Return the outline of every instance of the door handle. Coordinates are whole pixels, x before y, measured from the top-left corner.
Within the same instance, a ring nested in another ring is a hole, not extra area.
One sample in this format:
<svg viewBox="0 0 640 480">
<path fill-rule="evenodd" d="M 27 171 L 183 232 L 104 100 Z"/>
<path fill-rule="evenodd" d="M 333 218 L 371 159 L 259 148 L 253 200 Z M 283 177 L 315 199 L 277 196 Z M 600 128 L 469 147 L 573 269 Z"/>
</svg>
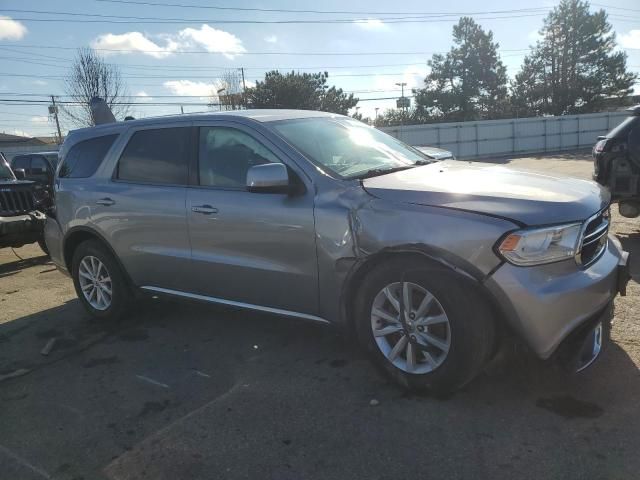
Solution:
<svg viewBox="0 0 640 480">
<path fill-rule="evenodd" d="M 96 201 L 95 203 L 98 205 L 107 206 L 111 206 L 115 204 L 115 201 L 110 198 L 106 197 L 107 198 L 102 198 Z"/>
<path fill-rule="evenodd" d="M 191 208 L 192 212 L 204 214 L 213 214 L 218 213 L 218 209 L 213 207 L 210 205 L 202 205 L 198 206 L 192 206 Z"/>
</svg>

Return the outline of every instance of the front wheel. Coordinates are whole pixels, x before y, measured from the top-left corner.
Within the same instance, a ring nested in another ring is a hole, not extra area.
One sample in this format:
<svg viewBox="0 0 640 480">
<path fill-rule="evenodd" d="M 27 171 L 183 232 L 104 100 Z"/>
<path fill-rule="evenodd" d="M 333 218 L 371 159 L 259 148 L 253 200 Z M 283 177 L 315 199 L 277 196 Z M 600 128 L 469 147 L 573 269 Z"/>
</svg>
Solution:
<svg viewBox="0 0 640 480">
<path fill-rule="evenodd" d="M 80 244 L 75 250 L 72 261 L 72 275 L 77 296 L 87 311 L 95 317 L 107 320 L 118 320 L 125 314 L 129 307 L 132 295 L 124 273 L 114 256 L 99 242 L 95 240 L 89 240 Z"/>
<path fill-rule="evenodd" d="M 361 285 L 355 310 L 359 340 L 377 364 L 401 386 L 414 390 L 430 390 L 448 392 L 458 389 L 476 376 L 489 358 L 494 343 L 495 329 L 490 307 L 469 280 L 440 265 L 402 259 L 378 267 L 368 274 Z"/>
</svg>

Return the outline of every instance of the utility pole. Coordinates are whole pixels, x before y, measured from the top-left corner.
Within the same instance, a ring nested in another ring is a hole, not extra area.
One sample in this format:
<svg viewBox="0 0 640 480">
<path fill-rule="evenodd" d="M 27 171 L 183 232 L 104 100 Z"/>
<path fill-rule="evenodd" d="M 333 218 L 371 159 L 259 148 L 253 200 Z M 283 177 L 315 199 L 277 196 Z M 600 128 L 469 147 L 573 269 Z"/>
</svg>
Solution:
<svg viewBox="0 0 640 480">
<path fill-rule="evenodd" d="M 181 110 L 181 114 L 185 114 L 184 113 L 183 105 L 180 106 Z"/>
<path fill-rule="evenodd" d="M 58 108 L 57 108 L 54 95 L 51 95 L 52 103 L 52 109 L 56 124 L 58 136 L 58 140 L 59 144 L 62 143 L 62 136 L 59 122 L 58 113 Z"/>
<path fill-rule="evenodd" d="M 374 123 L 377 124 L 378 115 L 379 107 L 375 107 L 375 119 Z"/>
<path fill-rule="evenodd" d="M 242 93 L 243 102 L 245 109 L 247 108 L 246 99 L 246 88 L 244 72 L 244 68 L 242 67 L 239 69 L 241 70 L 243 89 L 243 95 Z"/>
<path fill-rule="evenodd" d="M 395 85 L 400 86 L 401 86 L 401 102 L 399 102 L 403 112 L 403 115 L 401 115 L 401 127 L 403 126 L 406 114 L 406 100 L 404 96 L 404 87 L 408 84 L 405 82 L 401 82 L 399 83 L 395 83 Z"/>
</svg>

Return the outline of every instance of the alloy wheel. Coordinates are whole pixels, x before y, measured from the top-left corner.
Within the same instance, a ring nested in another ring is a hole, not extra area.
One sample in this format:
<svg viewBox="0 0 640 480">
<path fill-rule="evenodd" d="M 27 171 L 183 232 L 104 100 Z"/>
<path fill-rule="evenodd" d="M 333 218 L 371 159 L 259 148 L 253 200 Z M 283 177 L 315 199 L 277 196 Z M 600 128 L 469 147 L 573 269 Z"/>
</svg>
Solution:
<svg viewBox="0 0 640 480">
<path fill-rule="evenodd" d="M 386 286 L 375 296 L 371 311 L 371 326 L 374 338 L 380 350 L 393 365 L 405 372 L 415 374 L 429 373 L 439 367 L 446 360 L 451 344 L 451 328 L 446 312 L 438 300 L 427 290 L 421 286 L 411 282 L 396 282 Z"/>
<path fill-rule="evenodd" d="M 112 281 L 109 273 L 105 265 L 97 257 L 91 256 L 85 256 L 81 261 L 79 265 L 78 274 L 79 283 L 84 297 L 93 308 L 103 311 L 110 307 L 112 300 Z"/>
</svg>

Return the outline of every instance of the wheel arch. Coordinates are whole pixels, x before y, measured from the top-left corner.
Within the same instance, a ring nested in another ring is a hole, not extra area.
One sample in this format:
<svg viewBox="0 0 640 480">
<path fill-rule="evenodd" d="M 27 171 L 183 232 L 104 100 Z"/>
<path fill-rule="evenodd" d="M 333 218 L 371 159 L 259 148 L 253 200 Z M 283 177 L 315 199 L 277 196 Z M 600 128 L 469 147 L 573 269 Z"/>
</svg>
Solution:
<svg viewBox="0 0 640 480">
<path fill-rule="evenodd" d="M 65 235 L 62 248 L 63 260 L 68 272 L 73 276 L 72 267 L 72 260 L 75 251 L 80 244 L 88 240 L 96 240 L 108 250 L 115 259 L 124 275 L 130 287 L 135 286 L 126 269 L 118 256 L 107 240 L 99 233 L 95 230 L 84 226 L 79 226 L 73 228 Z"/>
<path fill-rule="evenodd" d="M 466 280 L 470 286 L 477 289 L 480 294 L 487 302 L 494 314 L 496 327 L 501 331 L 508 327 L 502 310 L 498 302 L 485 286 L 483 281 L 487 276 L 472 265 L 466 265 L 461 261 L 450 257 L 444 258 L 436 253 L 412 245 L 393 248 L 384 249 L 355 263 L 344 281 L 340 301 L 341 323 L 350 335 L 355 334 L 355 327 L 354 300 L 363 279 L 367 274 L 385 263 L 395 261 L 399 259 L 413 258 L 417 262 L 444 267 L 460 276 L 461 280 Z"/>
</svg>

